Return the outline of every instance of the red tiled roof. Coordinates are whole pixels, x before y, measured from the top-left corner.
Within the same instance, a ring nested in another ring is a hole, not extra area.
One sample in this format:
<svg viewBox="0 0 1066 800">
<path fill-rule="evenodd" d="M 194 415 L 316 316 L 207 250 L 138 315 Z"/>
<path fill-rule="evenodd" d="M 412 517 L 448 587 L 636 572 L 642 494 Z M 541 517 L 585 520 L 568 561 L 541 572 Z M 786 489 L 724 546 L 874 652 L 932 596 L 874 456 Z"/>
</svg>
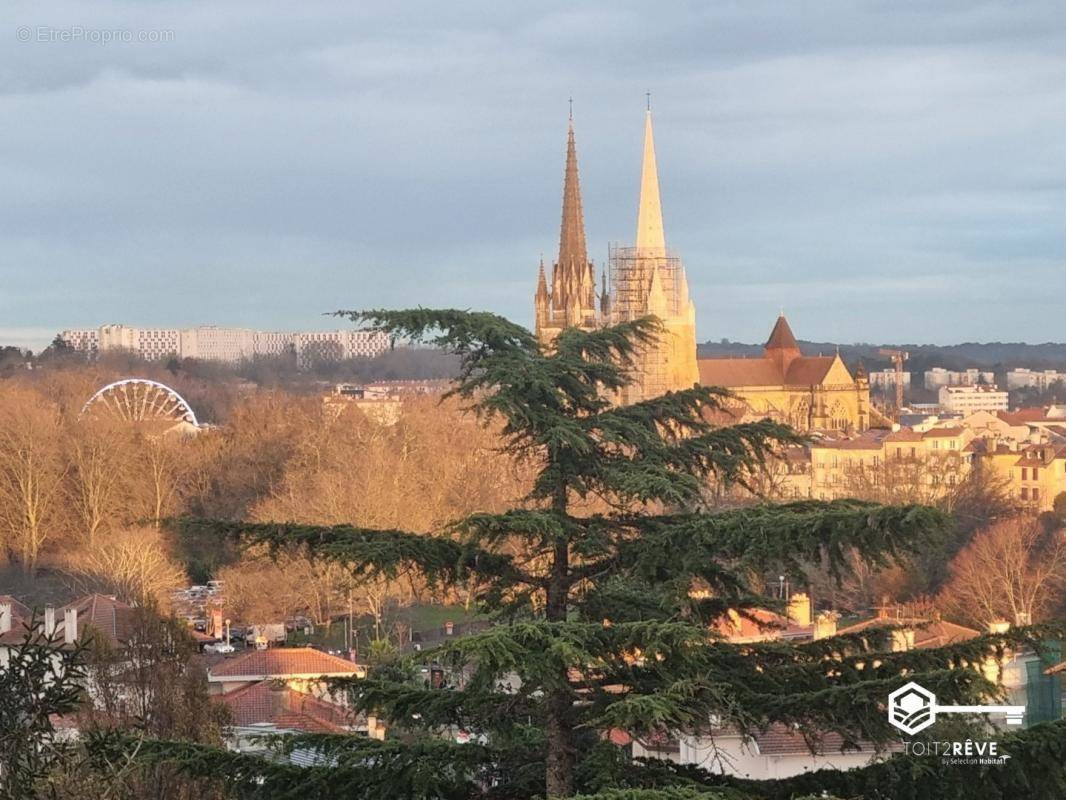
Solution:
<svg viewBox="0 0 1066 800">
<path fill-rule="evenodd" d="M 784 315 L 780 315 L 777 320 L 771 333 L 765 345 L 765 350 L 790 350 L 799 351 L 798 344 L 790 327 Z"/>
<path fill-rule="evenodd" d="M 233 724 L 239 726 L 247 726 L 266 723 L 274 724 L 281 728 L 310 732 L 322 732 L 329 733 L 342 732 L 353 723 L 353 716 L 349 710 L 341 706 L 292 689 L 279 682 L 271 681 L 260 681 L 214 698 L 229 709 Z"/>
<path fill-rule="evenodd" d="M 960 427 L 944 427 L 942 428 L 932 428 L 923 434 L 923 438 L 948 438 L 960 436 L 964 433 L 965 429 Z"/>
<path fill-rule="evenodd" d="M 785 376 L 784 385 L 793 386 L 805 386 L 821 384 L 836 358 L 829 356 L 818 356 L 808 357 L 800 356 L 790 362 Z"/>
<path fill-rule="evenodd" d="M 697 360 L 701 384 L 707 386 L 737 387 L 754 386 L 807 386 L 820 384 L 834 362 L 834 357 L 820 356 L 810 357 L 798 356 L 788 362 L 787 371 L 782 371 L 782 364 L 771 358 L 706 358 Z"/>
<path fill-rule="evenodd" d="M 74 609 L 77 613 L 77 640 L 83 640 L 91 629 L 115 645 L 127 641 L 132 630 L 135 610 L 115 598 L 97 594 L 92 594 L 81 598 L 61 608 L 55 608 L 56 637 L 62 641 L 65 637 L 65 610 Z M 0 636 L 0 643 L 19 643 L 24 641 L 26 630 L 25 625 L 32 619 L 32 614 L 26 607 L 19 604 L 25 612 L 15 611 L 16 618 L 10 631 Z M 43 624 L 43 613 L 37 619 L 38 624 Z M 17 617 L 20 613 L 24 614 L 21 620 Z"/>
<path fill-rule="evenodd" d="M 363 674 L 365 668 L 350 661 L 310 648 L 273 648 L 251 651 L 237 657 L 227 659 L 209 670 L 209 680 L 216 681 L 238 677 L 253 677 L 259 679 L 303 676 L 308 677 L 338 677 Z"/>
<path fill-rule="evenodd" d="M 800 731 L 782 724 L 774 724 L 765 731 L 754 735 L 760 754 L 771 756 L 810 755 L 812 751 L 810 746 Z M 843 752 L 844 740 L 840 734 L 833 732 L 826 732 L 814 737 L 814 753 L 818 755 L 839 754 Z M 862 752 L 875 752 L 875 746 L 872 742 L 859 741 Z M 892 750 L 900 749 L 900 745 L 892 745 L 887 749 Z"/>
<path fill-rule="evenodd" d="M 966 641 L 981 635 L 977 630 L 943 620 L 932 621 L 913 618 L 876 617 L 871 619 L 862 621 L 838 630 L 838 634 L 856 633 L 890 627 L 911 625 L 915 626 L 914 635 L 914 647 L 919 648 L 933 648 L 956 642 Z"/>
<path fill-rule="evenodd" d="M 1047 420 L 1047 409 L 1043 407 L 1027 407 L 1020 408 L 1012 412 L 1004 411 L 997 411 L 997 416 L 1002 420 L 1013 425 L 1024 424 L 1028 422 L 1038 422 Z"/>
<path fill-rule="evenodd" d="M 64 610 L 74 608 L 77 612 L 77 639 L 81 640 L 85 637 L 88 625 L 114 643 L 120 643 L 128 640 L 132 632 L 135 612 L 132 607 L 112 597 L 96 594 L 92 594 L 79 599 L 56 611 L 57 631 L 59 636 L 64 636 Z"/>
<path fill-rule="evenodd" d="M 885 441 L 890 442 L 918 442 L 923 440 L 923 434 L 908 428 L 903 428 L 899 430 L 891 432 L 885 437 Z"/>
<path fill-rule="evenodd" d="M 708 386 L 734 387 L 753 386 L 778 386 L 783 384 L 783 377 L 779 365 L 772 360 L 765 358 L 706 358 L 697 360 L 701 385 Z"/>
</svg>

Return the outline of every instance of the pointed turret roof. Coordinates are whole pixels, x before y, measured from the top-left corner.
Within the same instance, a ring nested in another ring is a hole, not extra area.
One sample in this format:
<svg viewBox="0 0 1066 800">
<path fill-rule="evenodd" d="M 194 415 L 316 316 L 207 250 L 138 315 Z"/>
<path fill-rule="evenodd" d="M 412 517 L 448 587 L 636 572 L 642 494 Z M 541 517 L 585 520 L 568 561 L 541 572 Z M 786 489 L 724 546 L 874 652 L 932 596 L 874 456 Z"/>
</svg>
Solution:
<svg viewBox="0 0 1066 800">
<path fill-rule="evenodd" d="M 582 275 L 578 270 L 585 270 L 588 259 L 579 182 L 573 122 L 571 118 L 569 125 L 564 185 L 559 255 L 558 263 L 561 269 L 568 271 L 574 269 L 576 277 Z"/>
<path fill-rule="evenodd" d="M 652 118 L 650 109 L 646 112 L 644 148 L 636 242 L 637 249 L 665 251 L 665 240 L 653 134 Z"/>
<path fill-rule="evenodd" d="M 783 313 L 778 318 L 768 340 L 765 346 L 765 350 L 799 350 L 798 344 L 790 327 Z"/>
<path fill-rule="evenodd" d="M 774 359 L 778 364 L 782 372 L 787 372 L 789 365 L 793 361 L 801 356 L 801 352 L 793 333 L 783 313 L 778 318 L 767 342 L 764 349 L 767 357 Z"/>
</svg>

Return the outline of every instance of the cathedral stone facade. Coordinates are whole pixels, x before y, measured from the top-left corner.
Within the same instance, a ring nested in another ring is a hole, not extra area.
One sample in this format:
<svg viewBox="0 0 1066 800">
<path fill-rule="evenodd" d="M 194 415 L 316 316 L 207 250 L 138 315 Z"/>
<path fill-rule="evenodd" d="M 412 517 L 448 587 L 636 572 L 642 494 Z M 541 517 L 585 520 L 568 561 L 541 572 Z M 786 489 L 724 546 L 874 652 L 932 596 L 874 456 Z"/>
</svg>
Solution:
<svg viewBox="0 0 1066 800">
<path fill-rule="evenodd" d="M 639 352 L 634 365 L 634 382 L 615 398 L 624 405 L 700 384 L 724 387 L 734 392 L 733 415 L 745 419 L 771 418 L 791 425 L 800 432 L 814 429 L 863 430 L 869 426 L 869 388 L 864 376 L 853 377 L 839 357 L 803 356 L 783 315 L 776 323 L 762 358 L 729 358 L 697 359 L 695 313 L 682 260 L 666 245 L 650 109 L 646 115 L 636 239 L 632 247 L 611 247 L 609 270 L 604 270 L 599 288 L 595 268 L 588 256 L 579 181 L 573 119 L 569 124 L 558 259 L 552 265 L 550 283 L 541 260 L 534 302 L 537 337 L 548 345 L 566 327 L 589 329 L 650 316 L 657 317 L 662 327 L 659 337 Z"/>
<path fill-rule="evenodd" d="M 769 418 L 789 425 L 797 431 L 821 430 L 862 431 L 870 427 L 869 385 L 864 375 L 853 376 L 839 356 L 803 356 L 786 318 L 782 315 L 778 319 L 764 348 L 762 358 L 708 358 L 698 360 L 701 384 L 726 387 L 735 395 L 729 403 L 734 417 L 744 420 Z"/>
</svg>

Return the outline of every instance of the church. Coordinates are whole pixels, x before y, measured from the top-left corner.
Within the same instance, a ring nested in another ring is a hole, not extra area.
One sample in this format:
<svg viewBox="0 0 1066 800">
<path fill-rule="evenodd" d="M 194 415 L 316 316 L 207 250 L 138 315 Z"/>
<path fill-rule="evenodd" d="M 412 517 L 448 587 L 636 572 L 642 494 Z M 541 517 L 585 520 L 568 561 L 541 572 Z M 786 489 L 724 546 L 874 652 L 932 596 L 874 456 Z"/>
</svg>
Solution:
<svg viewBox="0 0 1066 800">
<path fill-rule="evenodd" d="M 678 254 L 666 246 L 651 111 L 646 110 L 635 245 L 609 248 L 609 264 L 597 281 L 597 271 L 587 253 L 573 120 L 569 121 L 564 177 L 559 251 L 549 279 L 541 260 L 534 299 L 536 335 L 547 345 L 566 327 L 590 329 L 649 316 L 659 318 L 663 330 L 657 341 L 641 349 L 633 369 L 637 379 L 616 398 L 620 404 L 634 403 L 697 384 L 722 387 L 731 390 L 733 416 L 742 421 L 769 418 L 789 424 L 798 431 L 821 430 L 862 431 L 869 426 L 869 387 L 864 375 L 853 376 L 838 356 L 804 356 L 783 314 L 776 322 L 761 358 L 697 358 L 695 307 L 690 297 L 684 265 Z"/>
</svg>

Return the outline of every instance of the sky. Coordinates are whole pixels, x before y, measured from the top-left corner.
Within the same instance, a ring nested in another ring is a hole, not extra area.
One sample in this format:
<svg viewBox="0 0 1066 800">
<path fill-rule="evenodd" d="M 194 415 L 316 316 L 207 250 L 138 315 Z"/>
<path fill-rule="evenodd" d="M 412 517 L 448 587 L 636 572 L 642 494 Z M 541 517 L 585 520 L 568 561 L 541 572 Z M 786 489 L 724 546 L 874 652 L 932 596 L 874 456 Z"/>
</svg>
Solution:
<svg viewBox="0 0 1066 800">
<path fill-rule="evenodd" d="M 568 104 L 572 96 L 590 256 L 602 266 L 610 243 L 631 244 L 635 233 L 645 92 L 651 92 L 667 240 L 686 264 L 701 339 L 762 341 L 783 308 L 799 338 L 824 342 L 1066 341 L 1066 17 L 1061 2 L 788 1 L 483 3 L 255 2 L 0 2 L 0 343 L 39 348 L 60 329 L 118 322 L 143 326 L 227 325 L 288 330 L 338 327 L 322 313 L 339 308 L 434 306 L 487 309 L 531 325 L 537 262 L 557 252 Z"/>
</svg>

